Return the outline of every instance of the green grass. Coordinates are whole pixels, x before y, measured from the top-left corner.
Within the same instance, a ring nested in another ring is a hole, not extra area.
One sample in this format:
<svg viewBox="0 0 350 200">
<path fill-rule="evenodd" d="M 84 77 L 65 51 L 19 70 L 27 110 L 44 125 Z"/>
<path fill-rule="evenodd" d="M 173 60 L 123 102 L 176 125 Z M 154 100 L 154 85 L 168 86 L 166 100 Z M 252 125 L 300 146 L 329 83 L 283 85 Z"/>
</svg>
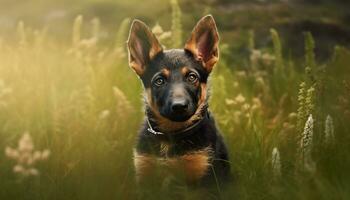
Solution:
<svg viewBox="0 0 350 200">
<path fill-rule="evenodd" d="M 233 65 L 229 62 L 231 58 L 230 45 L 225 44 L 221 46 L 221 58 L 210 79 L 211 91 L 210 107 L 225 138 L 230 154 L 235 182 L 225 187 L 216 187 L 212 189 L 194 189 L 182 184 L 178 185 L 166 184 L 169 179 L 152 181 L 151 185 L 152 190 L 141 193 L 135 182 L 132 156 L 136 133 L 143 119 L 142 94 L 142 85 L 127 63 L 127 55 L 121 41 L 125 41 L 130 21 L 125 20 L 117 35 L 116 44 L 100 44 L 98 34 L 88 38 L 80 35 L 88 34 L 75 31 L 73 45 L 69 37 L 63 44 L 43 31 L 32 31 L 27 29 L 25 24 L 19 26 L 15 37 L 10 41 L 3 41 L 0 46 L 0 150 L 9 147 L 16 148 L 18 141 L 25 132 L 30 132 L 36 150 L 50 149 L 51 153 L 48 159 L 34 165 L 41 175 L 25 177 L 13 172 L 16 161 L 9 158 L 4 153 L 0 153 L 0 199 L 135 199 L 139 198 L 154 199 L 232 199 L 236 197 L 243 199 L 350 199 L 350 162 L 349 127 L 347 123 L 350 118 L 350 73 L 347 68 L 350 64 L 350 51 L 341 47 L 337 47 L 332 58 L 324 64 L 315 62 L 313 54 L 312 36 L 307 34 L 305 55 L 306 61 L 299 62 L 290 58 L 282 53 L 284 48 L 276 31 L 271 29 L 273 45 L 259 50 L 254 48 L 254 38 L 249 38 L 241 43 L 250 43 L 250 57 L 239 57 L 240 66 Z M 311 113 L 314 119 L 313 144 L 311 150 L 311 157 L 316 166 L 316 170 L 308 171 L 300 160 L 300 140 L 306 119 Z M 328 114 L 333 118 L 335 139 L 332 143 L 325 140 L 325 121 Z M 281 176 L 275 176 L 272 166 L 272 151 L 275 146 L 280 151 Z M 299 92 L 301 82 L 305 82 L 305 92 Z M 75 22 L 75 30 L 80 30 L 79 23 Z M 314 93 L 306 91 L 314 87 Z"/>
</svg>

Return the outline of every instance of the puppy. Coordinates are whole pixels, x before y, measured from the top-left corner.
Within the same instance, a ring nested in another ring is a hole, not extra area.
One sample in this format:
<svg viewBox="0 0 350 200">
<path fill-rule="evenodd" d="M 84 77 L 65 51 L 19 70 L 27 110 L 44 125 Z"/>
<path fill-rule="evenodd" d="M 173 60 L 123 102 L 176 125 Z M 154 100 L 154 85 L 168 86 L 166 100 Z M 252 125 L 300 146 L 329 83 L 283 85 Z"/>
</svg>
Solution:
<svg viewBox="0 0 350 200">
<path fill-rule="evenodd" d="M 153 176 L 159 165 L 183 174 L 187 183 L 196 184 L 225 181 L 229 178 L 230 168 L 227 150 L 213 118 L 208 109 L 208 78 L 219 58 L 219 36 L 213 16 L 209 15 L 204 17 L 197 23 L 183 49 L 175 49 L 165 50 L 151 31 L 144 23 L 138 20 L 134 20 L 131 27 L 127 44 L 129 55 L 129 64 L 141 80 L 145 90 L 145 121 L 139 133 L 134 154 L 134 163 L 138 182 L 143 182 L 148 178 Z"/>
</svg>

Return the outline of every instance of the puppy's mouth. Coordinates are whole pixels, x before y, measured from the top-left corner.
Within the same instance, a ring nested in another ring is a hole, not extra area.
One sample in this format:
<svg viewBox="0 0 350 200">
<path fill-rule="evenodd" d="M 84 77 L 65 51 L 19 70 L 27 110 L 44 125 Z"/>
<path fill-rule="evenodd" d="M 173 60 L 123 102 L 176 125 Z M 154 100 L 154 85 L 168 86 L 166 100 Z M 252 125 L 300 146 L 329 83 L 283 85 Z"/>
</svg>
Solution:
<svg viewBox="0 0 350 200">
<path fill-rule="evenodd" d="M 191 118 L 194 115 L 195 111 L 196 108 L 195 108 L 191 106 L 185 109 L 171 109 L 167 108 L 167 109 L 160 110 L 160 114 L 165 117 L 172 121 L 179 122 L 184 122 Z"/>
<path fill-rule="evenodd" d="M 174 112 L 167 116 L 167 118 L 171 120 L 172 121 L 178 122 L 182 122 L 186 121 L 191 118 L 191 116 L 195 113 L 189 113 L 185 112 L 187 113 Z"/>
</svg>

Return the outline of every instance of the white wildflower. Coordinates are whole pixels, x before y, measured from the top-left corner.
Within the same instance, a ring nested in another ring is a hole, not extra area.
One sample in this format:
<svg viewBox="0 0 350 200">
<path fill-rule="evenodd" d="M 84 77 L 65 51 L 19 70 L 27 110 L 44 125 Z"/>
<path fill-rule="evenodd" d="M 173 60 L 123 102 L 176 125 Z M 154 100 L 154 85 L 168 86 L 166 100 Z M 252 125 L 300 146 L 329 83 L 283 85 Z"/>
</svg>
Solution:
<svg viewBox="0 0 350 200">
<path fill-rule="evenodd" d="M 110 111 L 108 110 L 104 110 L 100 113 L 99 118 L 100 120 L 101 118 L 101 120 L 106 118 L 110 115 Z"/>
<path fill-rule="evenodd" d="M 326 118 L 325 125 L 325 143 L 329 145 L 332 144 L 334 144 L 335 138 L 334 133 L 334 129 L 333 120 L 331 116 L 329 114 Z"/>
<path fill-rule="evenodd" d="M 244 103 L 245 101 L 245 99 L 243 95 L 241 94 L 237 95 L 237 97 L 235 99 L 236 102 L 240 103 Z"/>
<path fill-rule="evenodd" d="M 231 105 L 235 104 L 235 101 L 231 99 L 227 99 L 226 97 L 225 101 L 226 105 Z"/>
<path fill-rule="evenodd" d="M 255 64 L 256 62 L 257 64 L 257 61 L 261 58 L 262 54 L 260 50 L 253 49 L 251 52 L 250 58 L 251 62 Z"/>
<path fill-rule="evenodd" d="M 41 153 L 41 160 L 45 160 L 48 159 L 49 155 L 50 157 L 51 151 L 47 149 L 45 150 Z"/>
<path fill-rule="evenodd" d="M 15 165 L 13 169 L 14 172 L 17 173 L 21 173 L 25 170 L 24 169 L 22 165 Z"/>
<path fill-rule="evenodd" d="M 162 27 L 161 27 L 158 22 L 152 29 L 152 31 L 160 41 L 163 41 L 171 37 L 171 35 L 172 35 L 170 31 L 164 32 Z"/>
<path fill-rule="evenodd" d="M 27 131 L 21 138 L 18 143 L 18 149 L 19 151 L 24 152 L 28 151 L 28 152 L 33 150 L 34 147 L 31 137 Z"/>
<path fill-rule="evenodd" d="M 288 117 L 290 120 L 293 120 L 297 118 L 297 113 L 293 112 L 289 114 Z"/>
<path fill-rule="evenodd" d="M 275 62 L 275 56 L 272 55 L 268 53 L 263 53 L 265 54 L 262 54 L 261 58 L 262 60 L 265 65 L 271 65 L 274 60 Z"/>
<path fill-rule="evenodd" d="M 275 147 L 274 146 L 272 153 L 272 169 L 274 177 L 280 177 L 281 175 L 281 168 L 280 155 L 279 150 Z"/>
<path fill-rule="evenodd" d="M 251 106 L 249 105 L 251 104 L 245 103 L 242 107 L 242 111 L 247 112 L 248 112 Z"/>
<path fill-rule="evenodd" d="M 10 158 L 13 159 L 17 159 L 19 156 L 19 152 L 15 149 L 9 148 L 11 147 L 6 147 L 5 150 L 5 155 Z"/>
<path fill-rule="evenodd" d="M 10 147 L 6 147 L 5 150 L 5 155 L 9 158 L 16 161 L 16 163 L 14 167 L 13 168 L 13 172 L 22 176 L 35 176 L 39 175 L 39 171 L 33 166 L 37 163 L 35 162 L 45 160 L 50 156 L 50 151 L 46 149 L 47 150 L 40 151 L 34 150 L 34 145 L 31 137 L 29 133 L 25 132 L 21 138 L 19 139 L 18 146 L 15 150 Z"/>
<path fill-rule="evenodd" d="M 156 23 L 156 25 L 152 28 L 152 32 L 157 36 L 161 35 L 164 31 L 163 32 L 163 28 L 158 24 L 160 23 Z"/>
<path fill-rule="evenodd" d="M 300 145 L 302 146 L 300 147 L 301 153 L 301 161 L 304 169 L 309 170 L 307 171 L 313 172 L 315 169 L 315 164 L 313 160 L 311 155 L 313 142 L 313 127 L 314 121 L 311 114 L 310 115 L 306 123 L 304 129 L 302 136 Z"/>
</svg>

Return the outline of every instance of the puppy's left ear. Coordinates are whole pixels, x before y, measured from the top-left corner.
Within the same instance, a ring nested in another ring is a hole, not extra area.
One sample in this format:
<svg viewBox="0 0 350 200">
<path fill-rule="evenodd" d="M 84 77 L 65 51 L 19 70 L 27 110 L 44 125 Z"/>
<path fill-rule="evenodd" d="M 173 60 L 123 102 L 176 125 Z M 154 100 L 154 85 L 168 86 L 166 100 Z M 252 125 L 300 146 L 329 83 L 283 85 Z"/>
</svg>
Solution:
<svg viewBox="0 0 350 200">
<path fill-rule="evenodd" d="M 217 62 L 219 58 L 219 52 L 218 48 L 219 42 L 219 37 L 216 25 L 214 19 L 211 15 L 207 15 L 200 20 L 195 27 L 192 32 L 190 39 L 186 42 L 185 46 L 185 50 L 186 50 L 192 53 L 196 60 L 200 61 L 209 74 Z"/>
</svg>

